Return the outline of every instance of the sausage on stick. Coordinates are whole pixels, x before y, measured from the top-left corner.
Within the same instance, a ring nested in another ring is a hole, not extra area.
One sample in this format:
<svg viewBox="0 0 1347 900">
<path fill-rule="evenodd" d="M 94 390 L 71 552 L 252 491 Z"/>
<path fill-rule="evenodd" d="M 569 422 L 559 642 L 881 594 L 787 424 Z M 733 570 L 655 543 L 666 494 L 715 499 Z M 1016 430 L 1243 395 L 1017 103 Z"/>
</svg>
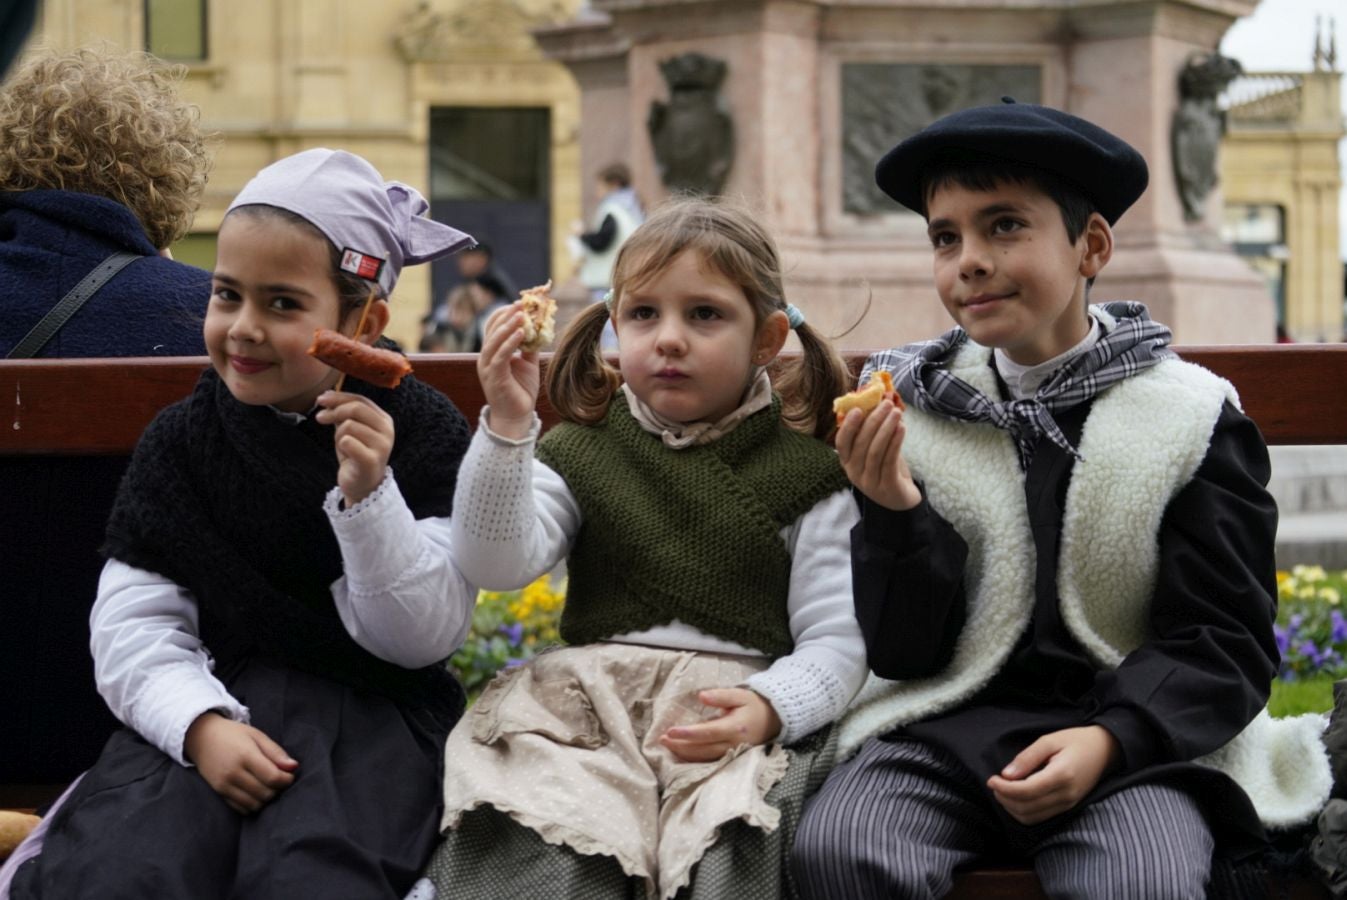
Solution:
<svg viewBox="0 0 1347 900">
<path fill-rule="evenodd" d="M 411 373 L 412 367 L 405 357 L 398 353 L 370 346 L 331 330 L 321 328 L 315 331 L 314 341 L 307 352 L 322 362 L 338 370 L 341 374 L 334 386 L 334 390 L 341 390 L 347 373 L 371 384 L 389 388 L 395 388 L 404 376 Z M 363 330 L 376 293 L 372 288 L 362 309 L 355 335 L 357 339 Z"/>
</svg>

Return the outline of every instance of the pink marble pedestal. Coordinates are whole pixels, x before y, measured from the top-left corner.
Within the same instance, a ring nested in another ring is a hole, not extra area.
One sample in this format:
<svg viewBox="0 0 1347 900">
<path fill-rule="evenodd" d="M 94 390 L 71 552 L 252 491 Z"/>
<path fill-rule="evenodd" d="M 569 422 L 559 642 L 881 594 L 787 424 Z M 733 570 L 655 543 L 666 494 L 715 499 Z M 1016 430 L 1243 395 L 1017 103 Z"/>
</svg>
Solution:
<svg viewBox="0 0 1347 900">
<path fill-rule="evenodd" d="M 1193 0 L 1186 2 L 1051 0 L 742 0 L 593 0 L 576 21 L 534 32 L 545 52 L 567 65 L 582 88 L 581 159 L 587 174 L 616 159 L 631 165 L 636 187 L 648 206 L 668 195 L 659 178 L 646 123 L 651 103 L 669 97 L 658 62 L 694 51 L 726 61 L 729 70 L 719 94 L 734 120 L 736 153 L 724 191 L 759 209 L 782 247 L 790 298 L 833 334 L 857 321 L 870 297 L 869 312 L 839 343 L 842 347 L 877 347 L 929 336 L 951 325 L 933 290 L 923 221 L 893 205 L 857 212 L 843 197 L 848 141 L 874 138 L 843 126 L 843 67 L 855 64 L 927 64 L 941 66 L 1036 66 L 1039 101 L 1097 122 L 1137 146 L 1150 164 L 1151 186 L 1117 226 L 1114 260 L 1095 283 L 1094 299 L 1140 299 L 1187 344 L 1272 341 L 1275 308 L 1262 280 L 1218 240 L 1219 188 L 1209 197 L 1202 221 L 1184 221 L 1170 154 L 1170 123 L 1179 100 L 1177 76 L 1191 52 L 1212 50 L 1235 18 L 1252 12 L 1257 0 Z"/>
</svg>

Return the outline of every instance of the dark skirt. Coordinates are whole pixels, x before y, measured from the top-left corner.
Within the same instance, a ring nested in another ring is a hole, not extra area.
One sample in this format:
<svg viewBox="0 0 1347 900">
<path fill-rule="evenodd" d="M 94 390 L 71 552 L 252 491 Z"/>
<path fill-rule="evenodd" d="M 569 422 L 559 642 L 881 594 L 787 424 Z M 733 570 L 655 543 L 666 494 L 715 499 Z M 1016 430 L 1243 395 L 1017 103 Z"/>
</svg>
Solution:
<svg viewBox="0 0 1347 900">
<path fill-rule="evenodd" d="M 300 762 L 295 781 L 260 811 L 247 817 L 234 813 L 194 769 L 181 766 L 126 728 L 115 733 L 76 790 L 56 812 L 41 855 L 19 869 L 12 890 L 12 900 L 39 898 L 284 898 L 306 896 L 330 898 L 400 898 L 409 890 L 434 847 L 440 822 L 444 741 L 453 723 L 314 675 L 251 660 L 224 680 L 233 695 L 250 708 L 251 722 Z"/>
</svg>

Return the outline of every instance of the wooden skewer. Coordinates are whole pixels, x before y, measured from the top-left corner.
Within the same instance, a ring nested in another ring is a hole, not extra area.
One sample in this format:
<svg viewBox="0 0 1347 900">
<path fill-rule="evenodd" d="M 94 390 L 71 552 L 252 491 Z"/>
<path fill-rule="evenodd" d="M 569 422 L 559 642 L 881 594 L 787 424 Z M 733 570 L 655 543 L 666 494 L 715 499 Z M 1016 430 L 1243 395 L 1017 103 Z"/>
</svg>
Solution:
<svg viewBox="0 0 1347 900">
<path fill-rule="evenodd" d="M 354 335 L 354 339 L 358 340 L 364 329 L 368 314 L 377 293 L 376 289 L 372 287 L 363 306 L 361 315 Z M 340 371 L 339 376 L 333 388 L 334 391 L 341 391 L 343 386 L 346 373 Z"/>
</svg>

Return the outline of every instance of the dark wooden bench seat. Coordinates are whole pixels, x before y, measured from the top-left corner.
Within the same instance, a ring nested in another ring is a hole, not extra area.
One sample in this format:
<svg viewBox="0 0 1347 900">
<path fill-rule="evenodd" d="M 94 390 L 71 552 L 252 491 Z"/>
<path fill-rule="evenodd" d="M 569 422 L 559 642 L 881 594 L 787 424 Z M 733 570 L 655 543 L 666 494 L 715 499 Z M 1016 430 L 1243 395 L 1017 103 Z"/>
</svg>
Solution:
<svg viewBox="0 0 1347 900">
<path fill-rule="evenodd" d="M 117 455 L 129 453 L 147 423 L 158 410 L 189 392 L 205 363 L 198 358 L 165 358 L 161 359 L 3 360 L 0 368 L 0 455 L 46 454 Z M 1347 345 L 1251 345 L 1177 348 L 1181 355 L 1229 379 L 1238 389 L 1246 412 L 1255 420 L 1270 444 L 1347 444 Z M 412 356 L 417 376 L 447 393 L 474 424 L 483 401 L 472 354 L 425 354 Z M 846 355 L 857 372 L 867 355 L 855 350 Z M 545 426 L 555 423 L 555 416 L 544 402 L 540 410 Z"/>
<path fill-rule="evenodd" d="M 154 359 L 0 361 L 0 456 L 122 456 L 130 453 L 143 429 L 158 410 L 188 393 L 206 362 L 202 358 Z M 1347 444 L 1347 345 L 1258 345 L 1178 348 L 1182 356 L 1207 367 L 1234 382 L 1245 410 L 1258 424 L 1269 444 Z M 447 393 L 474 423 L 484 402 L 472 355 L 414 355 L 416 376 Z M 988 868 L 961 874 L 952 897 L 968 900 L 1022 900 L 1044 897 L 1033 872 L 1022 868 Z M 36 807 L 52 798 L 59 786 L 8 784 L 0 772 L 0 808 Z M 1301 898 L 1328 896 L 1317 884 L 1304 880 L 1278 887 L 1279 896 Z M 867 354 L 853 351 L 848 357 L 856 371 Z M 544 403 L 540 412 L 549 426 L 556 418 Z M 23 740 L 23 736 L 4 729 L 8 740 Z"/>
</svg>

